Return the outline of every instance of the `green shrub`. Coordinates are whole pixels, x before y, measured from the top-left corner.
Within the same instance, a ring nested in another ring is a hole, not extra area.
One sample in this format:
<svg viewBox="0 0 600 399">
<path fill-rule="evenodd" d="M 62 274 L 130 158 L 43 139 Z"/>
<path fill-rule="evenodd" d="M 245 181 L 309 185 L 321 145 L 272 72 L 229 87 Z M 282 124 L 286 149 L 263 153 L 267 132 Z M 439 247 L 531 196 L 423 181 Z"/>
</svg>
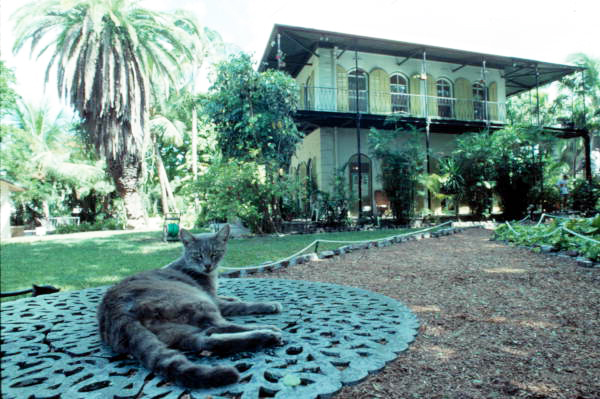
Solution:
<svg viewBox="0 0 600 399">
<path fill-rule="evenodd" d="M 369 137 L 369 144 L 376 158 L 380 161 L 381 173 L 378 177 L 382 183 L 383 189 L 390 203 L 391 210 L 397 225 L 408 225 L 414 214 L 415 201 L 417 194 L 417 183 L 424 166 L 422 161 L 425 157 L 419 132 L 415 130 L 409 131 L 395 130 L 395 131 L 371 129 Z M 397 142 L 399 137 L 403 137 L 405 141 L 401 143 Z"/>
<path fill-rule="evenodd" d="M 124 228 L 123 222 L 117 219 L 106 219 L 92 223 L 84 222 L 77 225 L 58 225 L 54 233 L 59 234 L 66 234 L 80 232 L 96 231 L 111 230 L 123 230 Z"/>
<path fill-rule="evenodd" d="M 596 261 L 600 261 L 600 246 L 596 241 L 600 241 L 600 213 L 593 218 L 576 218 L 565 221 L 564 219 L 557 219 L 548 224 L 534 225 L 526 225 L 512 224 L 512 230 L 505 224 L 498 226 L 494 233 L 494 238 L 500 240 L 505 240 L 516 244 L 529 246 L 546 245 L 552 246 L 556 251 L 566 251 L 573 250 L 592 260 Z M 562 227 L 588 238 L 583 238 L 565 231 Z"/>
<path fill-rule="evenodd" d="M 199 195 L 201 210 L 198 216 L 198 224 L 203 225 L 216 220 L 225 220 L 238 217 L 253 233 L 269 233 L 278 231 L 282 216 L 282 203 L 289 203 L 289 198 L 293 198 L 298 188 L 296 183 L 289 177 L 267 172 L 266 167 L 255 162 L 248 162 L 231 159 L 227 161 L 215 161 L 198 177 L 198 181 L 189 188 Z"/>
<path fill-rule="evenodd" d="M 600 200 L 600 178 L 596 177 L 590 182 L 584 179 L 578 179 L 575 181 L 570 200 L 572 209 L 581 213 L 587 216 L 592 216 L 600 211 L 598 204 Z"/>
</svg>

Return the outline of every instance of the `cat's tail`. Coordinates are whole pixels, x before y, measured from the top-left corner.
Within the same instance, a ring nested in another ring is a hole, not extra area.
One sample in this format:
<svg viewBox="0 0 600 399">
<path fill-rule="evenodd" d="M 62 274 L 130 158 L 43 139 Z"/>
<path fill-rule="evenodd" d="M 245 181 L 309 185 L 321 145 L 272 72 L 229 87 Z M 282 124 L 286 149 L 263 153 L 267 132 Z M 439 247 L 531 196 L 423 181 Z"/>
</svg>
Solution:
<svg viewBox="0 0 600 399">
<path fill-rule="evenodd" d="M 129 338 L 129 352 L 147 368 L 169 379 L 189 388 L 203 388 L 221 386 L 236 383 L 239 379 L 239 375 L 235 367 L 209 367 L 195 364 L 188 360 L 182 352 L 170 348 L 151 331 L 142 325 L 138 320 L 126 324 L 126 333 Z"/>
</svg>

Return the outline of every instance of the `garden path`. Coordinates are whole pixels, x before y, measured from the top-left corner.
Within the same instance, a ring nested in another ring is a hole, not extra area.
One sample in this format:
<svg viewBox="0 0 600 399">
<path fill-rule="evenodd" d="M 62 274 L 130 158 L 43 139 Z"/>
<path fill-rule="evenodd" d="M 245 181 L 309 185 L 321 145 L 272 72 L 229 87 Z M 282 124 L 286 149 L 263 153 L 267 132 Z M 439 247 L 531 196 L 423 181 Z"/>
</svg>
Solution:
<svg viewBox="0 0 600 399">
<path fill-rule="evenodd" d="M 544 255 L 489 240 L 491 232 L 481 229 L 470 229 L 458 234 L 359 251 L 329 259 L 320 260 L 269 273 L 257 273 L 256 277 L 295 279 L 335 283 L 367 289 L 400 300 L 420 318 L 421 328 L 416 340 L 409 348 L 380 372 L 371 376 L 358 385 L 346 387 L 335 396 L 346 399 L 369 398 L 507 398 L 563 398 L 600 399 L 600 350 L 600 270 L 577 267 L 574 259 Z"/>
</svg>

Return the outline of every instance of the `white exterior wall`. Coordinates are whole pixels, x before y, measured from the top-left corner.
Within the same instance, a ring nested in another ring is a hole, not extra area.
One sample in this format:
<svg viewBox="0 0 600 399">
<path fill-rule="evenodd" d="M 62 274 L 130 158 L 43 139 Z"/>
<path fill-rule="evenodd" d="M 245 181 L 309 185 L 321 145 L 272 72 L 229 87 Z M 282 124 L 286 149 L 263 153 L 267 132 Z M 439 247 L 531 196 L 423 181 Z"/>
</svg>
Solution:
<svg viewBox="0 0 600 399">
<path fill-rule="evenodd" d="M 5 182 L 0 181 L 0 239 L 11 238 L 10 218 L 12 205 L 10 199 L 10 192 L 9 187 Z"/>
</svg>

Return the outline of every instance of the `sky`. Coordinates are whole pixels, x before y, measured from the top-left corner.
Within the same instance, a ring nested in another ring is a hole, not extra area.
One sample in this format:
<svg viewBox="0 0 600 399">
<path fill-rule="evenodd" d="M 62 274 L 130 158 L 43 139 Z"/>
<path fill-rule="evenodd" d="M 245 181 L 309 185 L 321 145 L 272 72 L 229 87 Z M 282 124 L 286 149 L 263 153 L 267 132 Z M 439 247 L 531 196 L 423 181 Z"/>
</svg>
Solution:
<svg viewBox="0 0 600 399">
<path fill-rule="evenodd" d="M 443 47 L 565 64 L 570 54 L 582 52 L 600 59 L 600 0 L 507 0 L 499 1 L 477 0 L 420 0 L 416 1 L 398 0 L 372 0 L 368 1 L 344 0 L 141 0 L 139 6 L 160 11 L 170 11 L 180 8 L 195 13 L 200 23 L 219 32 L 225 41 L 233 44 L 250 54 L 257 62 L 262 56 L 274 24 L 284 24 Z M 16 69 L 17 90 L 27 101 L 59 104 L 55 85 L 49 84 L 44 91 L 43 76 L 48 61 L 31 59 L 26 48 L 15 56 L 12 52 L 14 26 L 11 17 L 16 8 L 25 3 L 18 0 L 0 0 L 0 57 L 8 66 Z"/>
</svg>

